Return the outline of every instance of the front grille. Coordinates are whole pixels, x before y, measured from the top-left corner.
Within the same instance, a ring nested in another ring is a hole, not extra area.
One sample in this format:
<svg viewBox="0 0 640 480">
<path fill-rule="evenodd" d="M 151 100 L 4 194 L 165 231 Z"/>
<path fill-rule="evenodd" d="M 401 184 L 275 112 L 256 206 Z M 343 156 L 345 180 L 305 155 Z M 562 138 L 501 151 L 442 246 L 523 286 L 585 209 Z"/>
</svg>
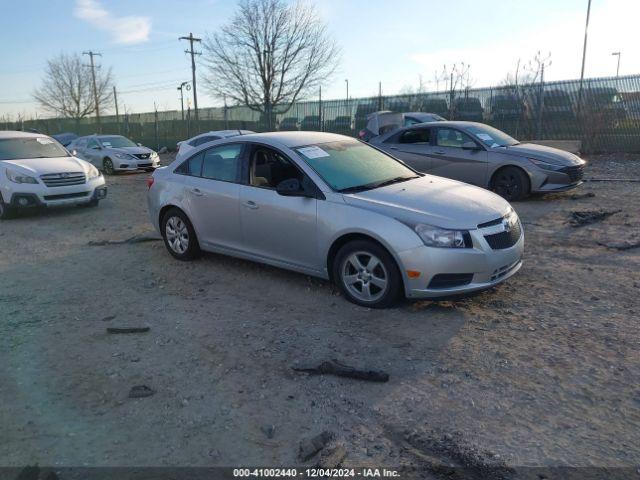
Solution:
<svg viewBox="0 0 640 480">
<path fill-rule="evenodd" d="M 446 289 L 458 287 L 462 286 L 467 285 L 471 282 L 473 277 L 473 273 L 466 273 L 462 274 L 438 274 L 433 277 L 428 286 L 429 289 Z"/>
<path fill-rule="evenodd" d="M 84 172 L 73 172 L 69 173 L 63 173 L 45 174 L 40 177 L 46 186 L 51 187 L 58 187 L 76 185 L 81 185 L 86 183 L 86 178 Z"/>
<path fill-rule="evenodd" d="M 146 153 L 142 154 L 134 154 L 134 156 L 140 159 L 147 159 L 151 156 L 150 155 L 149 153 Z"/>
<path fill-rule="evenodd" d="M 75 198 L 85 197 L 91 193 L 89 192 L 79 192 L 77 193 L 62 194 L 56 195 L 52 195 L 44 196 L 45 201 L 46 200 L 57 200 Z"/>
<path fill-rule="evenodd" d="M 139 169 L 140 168 L 145 168 L 150 167 L 153 165 L 150 163 L 146 163 L 142 164 L 138 164 Z"/>
<path fill-rule="evenodd" d="M 513 226 L 510 231 L 506 231 L 490 235 L 485 235 L 485 238 L 490 247 L 494 250 L 497 250 L 509 248 L 515 245 L 520 238 L 521 234 L 521 229 L 520 222 L 516 222 Z"/>
<path fill-rule="evenodd" d="M 501 217 L 484 223 L 482 223 L 477 225 L 477 228 L 480 229 L 495 225 L 501 224 L 503 220 L 503 218 Z"/>
<path fill-rule="evenodd" d="M 560 171 L 568 175 L 571 182 L 574 183 L 579 181 L 583 178 L 584 172 L 584 165 L 578 165 L 576 166 L 570 166 L 562 168 Z"/>
</svg>

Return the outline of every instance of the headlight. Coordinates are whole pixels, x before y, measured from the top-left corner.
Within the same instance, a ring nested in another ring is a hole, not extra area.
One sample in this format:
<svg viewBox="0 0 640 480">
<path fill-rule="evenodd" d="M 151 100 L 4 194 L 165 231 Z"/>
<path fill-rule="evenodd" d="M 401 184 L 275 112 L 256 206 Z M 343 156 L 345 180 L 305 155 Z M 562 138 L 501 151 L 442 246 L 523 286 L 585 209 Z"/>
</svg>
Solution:
<svg viewBox="0 0 640 480">
<path fill-rule="evenodd" d="M 433 226 L 424 224 L 419 224 L 414 227 L 415 231 L 422 240 L 426 246 L 445 248 L 465 248 L 466 246 L 465 237 L 468 232 L 459 230 L 448 230 Z"/>
<path fill-rule="evenodd" d="M 549 163 L 539 160 L 531 158 L 527 159 L 532 162 L 535 165 L 544 170 L 557 171 L 561 170 L 566 167 L 564 166 L 566 165 L 557 165 Z"/>
<path fill-rule="evenodd" d="M 6 173 L 9 180 L 15 183 L 22 184 L 37 184 L 38 182 L 36 178 L 19 173 L 7 168 Z"/>
<path fill-rule="evenodd" d="M 132 158 L 132 156 L 128 154 L 124 153 L 115 153 L 115 155 L 117 158 L 124 159 L 128 159 Z"/>
<path fill-rule="evenodd" d="M 97 178 L 101 175 L 97 168 L 95 166 L 91 165 L 90 164 L 87 174 L 87 179 L 90 180 Z"/>
<path fill-rule="evenodd" d="M 158 153 L 154 151 L 153 151 L 150 156 L 152 157 L 150 158 L 156 158 L 158 157 Z"/>
</svg>

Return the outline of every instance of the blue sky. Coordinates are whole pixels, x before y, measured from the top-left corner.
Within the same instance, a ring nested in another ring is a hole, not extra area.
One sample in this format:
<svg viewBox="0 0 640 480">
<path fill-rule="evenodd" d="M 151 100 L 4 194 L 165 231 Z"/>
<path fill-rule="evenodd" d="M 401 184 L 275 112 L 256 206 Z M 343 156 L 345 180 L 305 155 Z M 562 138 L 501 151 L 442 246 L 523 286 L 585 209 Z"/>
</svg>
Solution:
<svg viewBox="0 0 640 480">
<path fill-rule="evenodd" d="M 519 58 L 524 64 L 539 50 L 551 54 L 552 63 L 545 72 L 548 79 L 578 78 L 579 74 L 587 0 L 397 0 L 316 0 L 315 5 L 343 51 L 340 69 L 323 88 L 324 98 L 342 98 L 345 94 L 345 78 L 349 78 L 350 96 L 375 95 L 380 80 L 385 94 L 397 93 L 404 88 L 417 86 L 420 75 L 428 90 L 436 89 L 435 72 L 442 71 L 443 65 L 464 62 L 471 65 L 470 74 L 475 86 L 486 86 L 498 83 L 514 70 Z M 47 59 L 62 52 L 80 52 L 91 49 L 102 53 L 100 61 L 104 67 L 112 67 L 122 110 L 133 112 L 151 111 L 156 103 L 159 109 L 179 109 L 178 83 L 190 79 L 190 60 L 183 52 L 187 45 L 177 39 L 191 31 L 199 37 L 215 31 L 232 16 L 236 6 L 235 0 L 25 0 L 18 3 L 1 0 L 4 20 L 0 34 L 0 115 L 33 117 L 38 110 L 31 98 L 32 91 L 39 85 Z M 640 73 L 640 44 L 637 40 L 637 20 L 640 16 L 640 0 L 593 0 L 586 71 L 587 76 L 615 75 L 616 59 L 610 52 L 622 51 L 621 74 Z M 199 106 L 211 106 L 220 103 L 199 86 Z"/>
</svg>

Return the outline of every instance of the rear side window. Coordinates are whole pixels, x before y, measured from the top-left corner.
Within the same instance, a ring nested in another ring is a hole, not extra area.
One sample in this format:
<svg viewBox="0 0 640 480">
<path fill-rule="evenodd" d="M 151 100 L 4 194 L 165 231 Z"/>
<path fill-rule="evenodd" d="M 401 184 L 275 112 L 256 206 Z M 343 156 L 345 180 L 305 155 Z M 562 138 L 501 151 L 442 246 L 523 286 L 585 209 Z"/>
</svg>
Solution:
<svg viewBox="0 0 640 480">
<path fill-rule="evenodd" d="M 418 143 L 425 144 L 430 144 L 430 129 L 412 129 L 406 131 L 401 134 L 399 139 L 399 143 L 410 144 L 414 144 Z"/>
<path fill-rule="evenodd" d="M 242 144 L 231 144 L 211 148 L 201 152 L 191 157 L 178 166 L 174 171 L 174 173 L 217 180 L 232 182 L 238 181 L 239 174 L 240 156 L 242 149 Z"/>
<path fill-rule="evenodd" d="M 200 176 L 201 174 L 204 155 L 204 152 L 200 152 L 187 160 L 174 170 L 174 174 L 175 173 L 192 176 Z"/>
<path fill-rule="evenodd" d="M 202 166 L 202 177 L 205 178 L 230 182 L 237 182 L 238 178 L 240 159 L 242 148 L 242 144 L 232 144 L 211 148 L 205 151 Z"/>
</svg>

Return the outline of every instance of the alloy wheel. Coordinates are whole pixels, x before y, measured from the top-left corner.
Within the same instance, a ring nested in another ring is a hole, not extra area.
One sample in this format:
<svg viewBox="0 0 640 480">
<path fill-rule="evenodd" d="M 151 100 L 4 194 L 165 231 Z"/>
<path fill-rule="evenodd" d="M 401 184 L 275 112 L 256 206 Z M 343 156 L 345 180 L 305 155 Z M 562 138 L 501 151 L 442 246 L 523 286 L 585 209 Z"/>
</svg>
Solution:
<svg viewBox="0 0 640 480">
<path fill-rule="evenodd" d="M 174 252 L 181 255 L 186 252 L 189 246 L 189 233 L 186 225 L 182 219 L 176 216 L 172 216 L 166 221 L 165 231 L 166 239 L 169 246 Z"/>
<path fill-rule="evenodd" d="M 103 168 L 106 174 L 109 175 L 113 175 L 114 173 L 114 169 L 112 161 L 109 159 L 105 159 L 103 162 Z"/>
<path fill-rule="evenodd" d="M 520 179 L 516 177 L 513 173 L 509 172 L 505 172 L 500 174 L 496 179 L 495 184 L 495 192 L 501 196 L 508 199 L 515 198 L 519 196 L 521 192 L 519 191 L 521 190 Z"/>
<path fill-rule="evenodd" d="M 363 251 L 357 251 L 348 256 L 344 261 L 341 270 L 342 280 L 349 293 L 361 301 L 366 302 L 374 302 L 384 296 L 388 288 L 389 282 L 389 275 L 382 261 L 376 256 L 369 252 Z"/>
</svg>

